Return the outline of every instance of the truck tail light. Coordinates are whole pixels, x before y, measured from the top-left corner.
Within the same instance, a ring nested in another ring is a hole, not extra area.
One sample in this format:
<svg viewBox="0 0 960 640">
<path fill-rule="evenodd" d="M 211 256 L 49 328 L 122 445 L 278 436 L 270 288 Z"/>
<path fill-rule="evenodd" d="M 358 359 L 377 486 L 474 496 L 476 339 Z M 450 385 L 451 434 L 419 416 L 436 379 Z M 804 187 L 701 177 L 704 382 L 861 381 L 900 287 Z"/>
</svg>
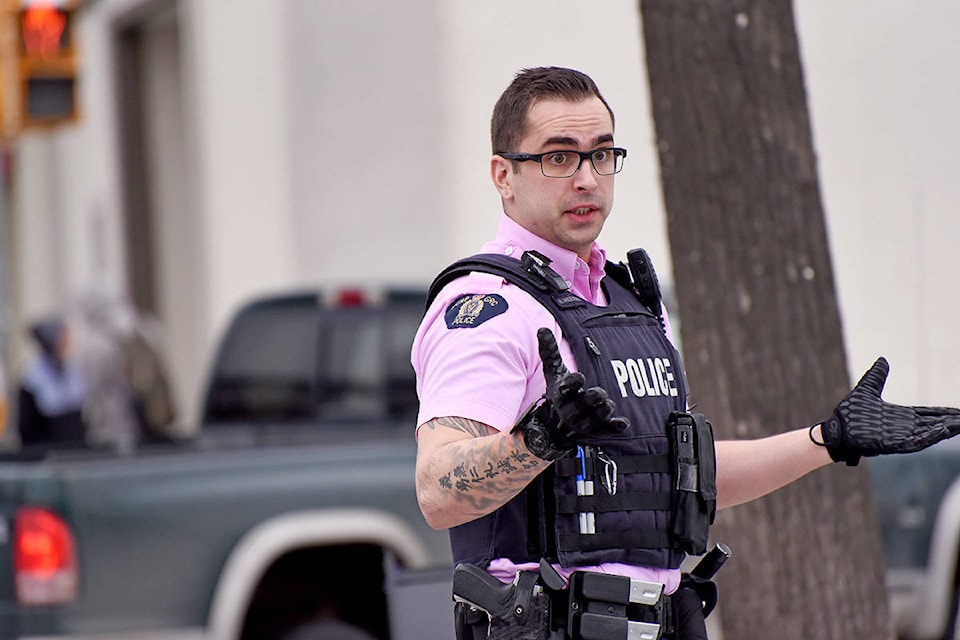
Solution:
<svg viewBox="0 0 960 640">
<path fill-rule="evenodd" d="M 55 513 L 47 509 L 36 507 L 23 507 L 17 513 L 14 534 L 14 564 L 17 598 L 20 603 L 26 605 L 48 605 L 69 602 L 76 597 L 78 579 L 74 537 L 66 523 Z"/>
</svg>

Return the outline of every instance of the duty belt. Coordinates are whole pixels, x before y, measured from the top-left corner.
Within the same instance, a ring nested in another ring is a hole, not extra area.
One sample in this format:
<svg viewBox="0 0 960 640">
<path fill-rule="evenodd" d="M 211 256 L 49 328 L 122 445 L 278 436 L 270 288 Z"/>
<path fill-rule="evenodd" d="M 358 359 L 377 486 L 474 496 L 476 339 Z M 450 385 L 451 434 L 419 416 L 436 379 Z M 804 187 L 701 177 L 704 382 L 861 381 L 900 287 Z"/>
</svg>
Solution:
<svg viewBox="0 0 960 640">
<path fill-rule="evenodd" d="M 536 637 L 551 630 L 564 629 L 571 640 L 656 640 L 673 631 L 673 609 L 670 596 L 663 594 L 664 584 L 633 579 L 628 577 L 584 571 L 574 571 L 567 584 L 549 563 L 542 561 L 540 572 L 521 571 L 513 583 L 505 584 L 475 565 L 459 564 L 454 574 L 453 595 L 465 616 L 472 614 L 474 621 L 479 610 L 486 614 L 482 621 L 487 629 L 486 637 L 506 640 Z"/>
</svg>

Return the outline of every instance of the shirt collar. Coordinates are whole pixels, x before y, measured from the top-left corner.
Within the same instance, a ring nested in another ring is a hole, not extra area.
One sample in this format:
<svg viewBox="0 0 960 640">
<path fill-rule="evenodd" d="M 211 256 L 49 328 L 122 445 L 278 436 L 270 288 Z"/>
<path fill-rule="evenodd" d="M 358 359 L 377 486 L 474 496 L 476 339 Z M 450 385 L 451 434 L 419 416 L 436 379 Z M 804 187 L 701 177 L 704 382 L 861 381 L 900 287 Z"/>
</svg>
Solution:
<svg viewBox="0 0 960 640">
<path fill-rule="evenodd" d="M 504 213 L 499 218 L 496 240 L 483 245 L 482 253 L 502 253 L 519 259 L 524 251 L 533 250 L 540 252 L 551 260 L 551 268 L 572 285 L 583 279 L 576 277 L 581 261 L 575 252 L 558 246 L 527 230 Z M 606 261 L 606 251 L 595 241 L 592 246 L 588 262 L 590 276 L 589 281 L 589 291 L 574 291 L 587 299 L 595 298 L 599 289 L 599 282 L 604 275 L 604 268 Z"/>
</svg>

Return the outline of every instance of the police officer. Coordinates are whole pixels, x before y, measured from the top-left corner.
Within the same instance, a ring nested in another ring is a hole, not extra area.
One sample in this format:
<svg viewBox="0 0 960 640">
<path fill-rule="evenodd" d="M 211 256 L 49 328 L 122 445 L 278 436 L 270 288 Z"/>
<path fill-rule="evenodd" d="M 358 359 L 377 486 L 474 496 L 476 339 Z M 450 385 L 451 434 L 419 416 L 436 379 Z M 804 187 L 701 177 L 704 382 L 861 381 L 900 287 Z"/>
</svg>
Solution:
<svg viewBox="0 0 960 640">
<path fill-rule="evenodd" d="M 495 239 L 481 247 L 484 257 L 454 269 L 438 280 L 412 350 L 420 400 L 416 478 L 419 505 L 430 526 L 449 530 L 455 563 L 477 567 L 515 589 L 525 574 L 548 570 L 540 582 L 561 586 L 580 575 L 611 574 L 636 583 L 662 585 L 662 593 L 673 598 L 666 614 L 661 603 L 652 608 L 663 637 L 705 638 L 703 615 L 680 608 L 681 563 L 686 553 L 701 551 L 714 509 L 736 505 L 764 495 L 834 460 L 855 464 L 861 456 L 918 450 L 960 431 L 960 411 L 891 406 L 879 398 L 888 368 L 882 357 L 826 421 L 755 441 L 713 441 L 709 422 L 685 412 L 687 391 L 682 366 L 660 305 L 635 294 L 640 284 L 612 264 L 596 241 L 613 204 L 615 174 L 621 170 L 627 151 L 615 145 L 613 113 L 591 78 L 578 71 L 554 67 L 522 70 L 499 98 L 492 115 L 490 175 L 504 205 Z M 497 637 L 589 637 L 569 620 L 523 621 L 529 630 Z M 464 634 L 483 638 L 492 627 L 489 615 Z M 677 477 L 689 480 L 689 496 L 676 489 Z M 636 606 L 617 611 L 630 618 Z"/>
</svg>

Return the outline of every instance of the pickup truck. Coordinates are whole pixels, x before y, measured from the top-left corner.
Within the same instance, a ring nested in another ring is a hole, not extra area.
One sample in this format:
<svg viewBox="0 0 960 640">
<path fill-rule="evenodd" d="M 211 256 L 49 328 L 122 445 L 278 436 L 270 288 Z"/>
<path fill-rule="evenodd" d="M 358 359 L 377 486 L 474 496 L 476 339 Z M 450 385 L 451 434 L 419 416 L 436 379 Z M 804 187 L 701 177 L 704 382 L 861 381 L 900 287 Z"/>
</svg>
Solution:
<svg viewBox="0 0 960 640">
<path fill-rule="evenodd" d="M 960 640 L 960 617 L 957 612 L 960 601 L 960 473 L 960 439 L 952 438 L 920 452 L 902 456 L 886 456 L 869 459 L 869 467 L 881 529 L 887 572 L 887 582 L 892 614 L 899 637 L 905 640 Z"/>
<path fill-rule="evenodd" d="M 48 639 L 302 640 L 329 637 L 392 640 L 453 637 L 450 552 L 446 533 L 431 530 L 420 515 L 414 489 L 416 395 L 408 351 L 424 305 L 424 292 L 396 290 L 343 290 L 335 292 L 311 291 L 266 296 L 246 304 L 235 315 L 223 337 L 209 375 L 201 428 L 196 436 L 181 442 L 145 445 L 127 457 L 95 449 L 5 453 L 0 460 L 0 639 Z"/>
</svg>

